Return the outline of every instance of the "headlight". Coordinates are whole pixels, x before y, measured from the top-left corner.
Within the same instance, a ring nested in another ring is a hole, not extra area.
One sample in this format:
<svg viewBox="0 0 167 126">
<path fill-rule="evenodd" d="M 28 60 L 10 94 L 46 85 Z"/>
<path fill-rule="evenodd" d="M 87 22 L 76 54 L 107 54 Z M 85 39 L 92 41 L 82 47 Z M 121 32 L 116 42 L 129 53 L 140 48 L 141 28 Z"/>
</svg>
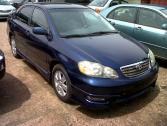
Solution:
<svg viewBox="0 0 167 126">
<path fill-rule="evenodd" d="M 15 10 L 17 9 L 12 9 L 14 10 L 11 10 L 10 14 L 11 12 L 11 14 L 17 11 Z"/>
<path fill-rule="evenodd" d="M 2 58 L 4 57 L 0 55 L 0 60 L 4 59 Z"/>
<path fill-rule="evenodd" d="M 80 72 L 86 75 L 94 77 L 110 78 L 114 79 L 118 78 L 118 76 L 117 72 L 113 69 L 109 67 L 104 66 L 98 63 L 91 62 L 87 61 L 80 61 L 78 64 L 78 65 Z"/>
<path fill-rule="evenodd" d="M 154 66 L 156 62 L 155 59 L 155 57 L 152 51 L 149 49 L 149 54 L 148 55 L 150 59 L 151 66 Z"/>
</svg>

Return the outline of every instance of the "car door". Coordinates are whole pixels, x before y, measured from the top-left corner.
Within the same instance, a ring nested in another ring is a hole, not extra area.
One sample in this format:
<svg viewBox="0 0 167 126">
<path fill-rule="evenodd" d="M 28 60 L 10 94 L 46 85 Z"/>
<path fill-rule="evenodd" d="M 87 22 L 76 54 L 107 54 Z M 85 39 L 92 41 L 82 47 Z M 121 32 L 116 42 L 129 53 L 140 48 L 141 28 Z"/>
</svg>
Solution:
<svg viewBox="0 0 167 126">
<path fill-rule="evenodd" d="M 155 55 L 160 57 L 167 58 L 166 53 L 167 55 L 167 40 L 165 39 L 167 35 L 167 31 L 163 29 L 162 30 L 162 25 L 165 24 L 167 24 L 167 20 L 159 13 L 155 11 L 154 10 L 141 8 L 139 11 L 137 24 L 135 24 L 134 33 L 134 37 L 141 42 L 145 44 L 153 51 Z"/>
<path fill-rule="evenodd" d="M 47 70 L 48 64 L 47 64 L 48 42 L 50 42 L 50 40 L 48 36 L 44 35 L 38 35 L 33 33 L 33 28 L 36 27 L 41 27 L 48 31 L 49 34 L 49 27 L 45 14 L 42 9 L 36 7 L 33 12 L 31 20 L 31 27 L 29 31 L 30 33 L 30 37 L 29 41 L 27 41 L 28 48 L 27 52 L 28 50 L 28 56 L 32 63 L 41 70 L 43 71 L 41 72 L 47 72 Z"/>
<path fill-rule="evenodd" d="M 137 8 L 131 7 L 119 7 L 110 12 L 107 16 L 107 20 L 109 20 L 114 27 L 118 30 L 127 34 L 131 36 L 133 36 L 134 24 L 136 17 L 137 12 Z"/>
<path fill-rule="evenodd" d="M 16 46 L 17 46 L 18 51 L 22 53 L 22 55 L 26 56 L 27 54 L 27 47 L 26 42 L 28 38 L 29 34 L 28 30 L 30 26 L 29 25 L 30 19 L 33 9 L 33 7 L 31 6 L 25 6 L 16 13 L 16 17 L 17 18 L 13 19 L 14 23 L 15 30 L 16 29 L 14 33 L 15 33 Z"/>
</svg>

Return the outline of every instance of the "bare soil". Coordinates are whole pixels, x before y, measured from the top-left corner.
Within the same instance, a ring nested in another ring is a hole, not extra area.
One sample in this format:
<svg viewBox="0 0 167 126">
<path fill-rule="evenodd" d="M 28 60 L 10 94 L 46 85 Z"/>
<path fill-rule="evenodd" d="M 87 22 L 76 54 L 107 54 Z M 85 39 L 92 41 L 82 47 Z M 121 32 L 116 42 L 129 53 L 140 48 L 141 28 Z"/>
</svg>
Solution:
<svg viewBox="0 0 167 126">
<path fill-rule="evenodd" d="M 111 109 L 100 111 L 91 111 L 83 108 L 76 104 L 67 104 L 60 101 L 55 95 L 54 91 L 50 85 L 44 79 L 32 66 L 28 64 L 22 59 L 16 59 L 12 56 L 6 32 L 6 22 L 2 21 L 0 24 L 0 48 L 4 51 L 6 58 L 7 71 L 5 76 L 0 82 L 0 126 L 167 126 L 167 62 L 162 61 L 158 61 L 160 65 L 159 75 L 156 88 L 150 92 L 131 101 L 121 104 L 111 106 Z"/>
</svg>

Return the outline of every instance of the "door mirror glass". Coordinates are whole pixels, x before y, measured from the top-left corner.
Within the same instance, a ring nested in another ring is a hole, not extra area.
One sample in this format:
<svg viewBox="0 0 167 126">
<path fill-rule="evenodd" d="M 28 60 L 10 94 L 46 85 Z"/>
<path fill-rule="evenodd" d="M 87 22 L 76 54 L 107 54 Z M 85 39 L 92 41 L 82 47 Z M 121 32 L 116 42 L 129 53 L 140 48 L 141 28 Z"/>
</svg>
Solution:
<svg viewBox="0 0 167 126">
<path fill-rule="evenodd" d="M 162 27 L 162 29 L 167 30 L 167 24 L 163 24 Z"/>
<path fill-rule="evenodd" d="M 39 35 L 48 35 L 48 31 L 41 27 L 34 27 L 33 29 L 33 33 Z"/>
</svg>

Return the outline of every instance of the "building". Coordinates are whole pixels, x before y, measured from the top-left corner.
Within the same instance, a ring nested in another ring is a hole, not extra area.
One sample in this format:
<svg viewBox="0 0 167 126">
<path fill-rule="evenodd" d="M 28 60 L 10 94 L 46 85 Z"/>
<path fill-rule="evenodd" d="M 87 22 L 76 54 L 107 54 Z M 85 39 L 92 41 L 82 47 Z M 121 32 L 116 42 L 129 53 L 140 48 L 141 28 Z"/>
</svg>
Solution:
<svg viewBox="0 0 167 126">
<path fill-rule="evenodd" d="M 141 0 L 127 0 L 128 2 L 132 4 L 141 3 Z"/>
<path fill-rule="evenodd" d="M 141 0 L 142 3 L 147 3 L 154 4 L 167 5 L 167 0 Z"/>
<path fill-rule="evenodd" d="M 130 3 L 141 3 L 154 4 L 167 5 L 167 0 L 126 0 Z"/>
</svg>

